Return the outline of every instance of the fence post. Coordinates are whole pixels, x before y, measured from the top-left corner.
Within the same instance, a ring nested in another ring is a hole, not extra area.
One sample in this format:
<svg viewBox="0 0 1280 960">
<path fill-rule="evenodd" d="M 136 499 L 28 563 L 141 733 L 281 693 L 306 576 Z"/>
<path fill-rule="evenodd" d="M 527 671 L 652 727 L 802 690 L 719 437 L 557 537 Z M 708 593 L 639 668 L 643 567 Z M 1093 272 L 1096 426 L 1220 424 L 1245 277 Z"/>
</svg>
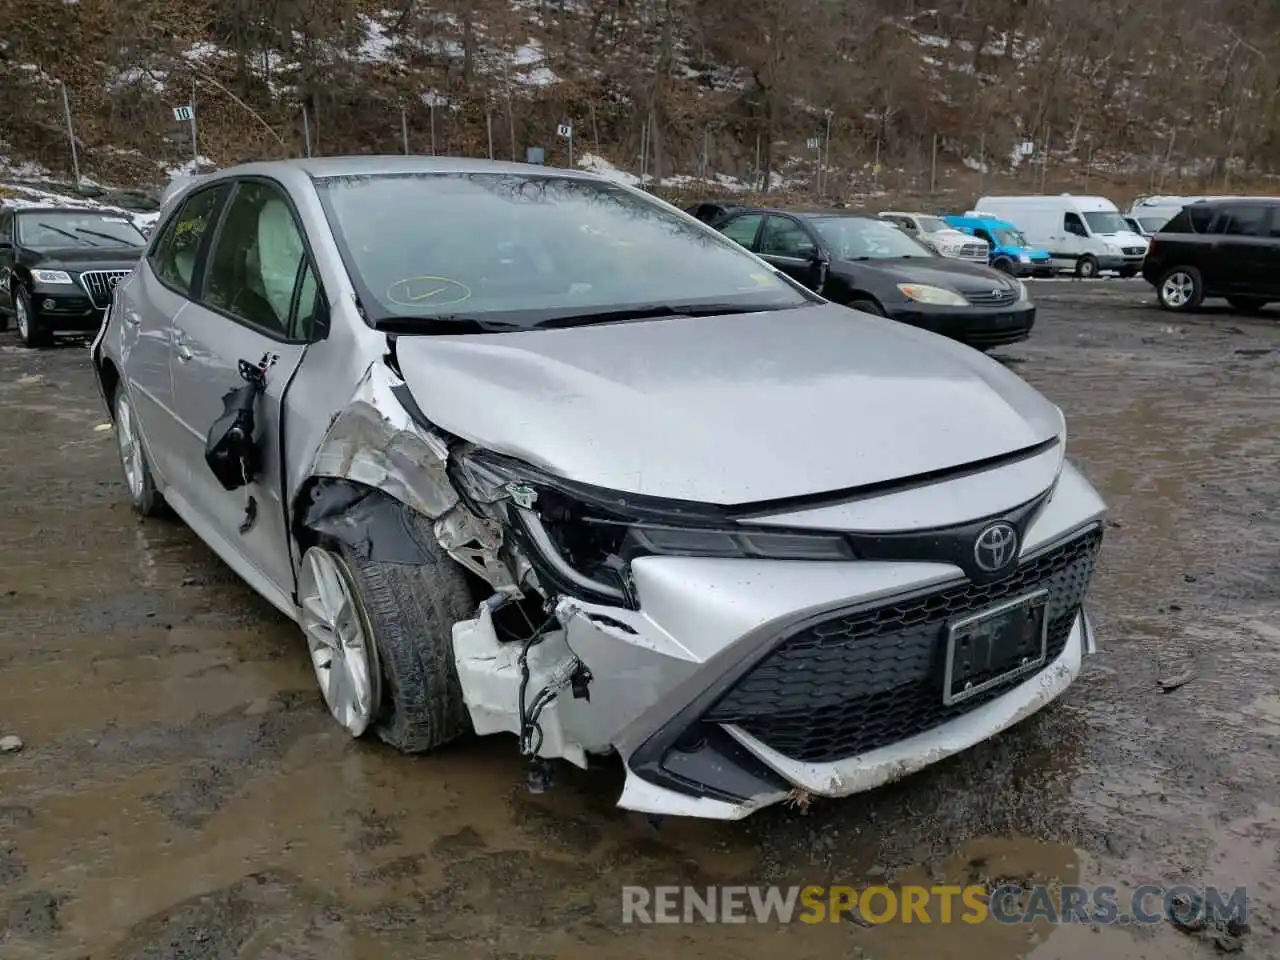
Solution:
<svg viewBox="0 0 1280 960">
<path fill-rule="evenodd" d="M 930 195 L 936 193 L 937 165 L 938 143 L 938 135 L 935 131 L 932 138 L 931 180 L 930 181 Z"/>
<path fill-rule="evenodd" d="M 491 161 L 494 159 L 493 138 L 492 121 L 491 108 L 490 104 L 486 101 L 486 122 L 488 145 L 488 156 Z"/>
<path fill-rule="evenodd" d="M 302 105 L 302 115 L 304 130 L 304 135 L 305 149 L 307 158 L 312 158 L 312 153 L 311 134 L 310 129 L 309 112 L 305 101 Z"/>
<path fill-rule="evenodd" d="M 437 151 L 436 138 L 435 108 L 435 95 L 433 91 L 429 108 L 430 112 L 431 144 L 431 152 L 432 156 L 436 156 Z"/>
<path fill-rule="evenodd" d="M 979 165 L 980 181 L 979 196 L 985 195 L 985 179 L 986 175 L 985 152 L 985 131 L 980 138 L 980 146 Z"/>
<path fill-rule="evenodd" d="M 404 155 L 409 155 L 409 146 L 406 111 L 403 103 L 400 108 L 402 133 L 402 142 Z"/>
<path fill-rule="evenodd" d="M 1051 137 L 1051 128 L 1047 126 L 1045 133 L 1045 140 L 1042 149 L 1042 166 L 1040 192 L 1044 194 L 1047 183 L 1047 170 Z"/>
<path fill-rule="evenodd" d="M 69 102 L 69 97 L 65 82 L 59 81 L 61 88 L 63 103 L 76 186 L 79 188 L 81 184 L 81 176 L 75 139 Z"/>
</svg>

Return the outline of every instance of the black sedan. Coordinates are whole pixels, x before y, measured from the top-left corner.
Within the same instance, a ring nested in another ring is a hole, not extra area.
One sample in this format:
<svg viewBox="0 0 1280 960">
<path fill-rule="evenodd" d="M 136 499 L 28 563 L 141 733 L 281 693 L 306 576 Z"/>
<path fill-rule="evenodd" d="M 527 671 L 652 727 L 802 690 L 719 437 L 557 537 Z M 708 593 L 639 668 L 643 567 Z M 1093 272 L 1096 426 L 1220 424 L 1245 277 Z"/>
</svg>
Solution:
<svg viewBox="0 0 1280 960">
<path fill-rule="evenodd" d="M 737 211 L 715 225 L 716 229 L 827 299 L 867 313 L 883 316 L 935 332 L 984 350 L 1027 339 L 1034 324 L 1035 309 L 1022 282 L 985 266 L 939 256 L 893 225 L 873 215 L 838 211 L 803 212 L 759 209 Z"/>
<path fill-rule="evenodd" d="M 9 314 L 14 315 L 20 339 L 28 346 L 47 345 L 55 333 L 84 333 L 98 330 L 117 283 L 132 271 L 145 248 L 146 239 L 129 218 L 97 210 L 53 206 L 0 208 L 0 329 L 7 327 Z"/>
</svg>

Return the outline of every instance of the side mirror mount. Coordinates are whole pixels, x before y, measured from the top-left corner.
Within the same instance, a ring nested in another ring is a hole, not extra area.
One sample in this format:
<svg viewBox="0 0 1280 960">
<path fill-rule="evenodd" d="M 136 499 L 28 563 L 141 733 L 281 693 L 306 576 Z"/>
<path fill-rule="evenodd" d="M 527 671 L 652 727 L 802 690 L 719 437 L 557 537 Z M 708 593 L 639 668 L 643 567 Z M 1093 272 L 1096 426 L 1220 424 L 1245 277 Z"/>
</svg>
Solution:
<svg viewBox="0 0 1280 960">
<path fill-rule="evenodd" d="M 824 265 L 829 264 L 830 259 L 826 252 L 818 246 L 814 245 L 810 245 L 802 251 L 802 256 L 810 262 L 816 265 Z"/>
</svg>

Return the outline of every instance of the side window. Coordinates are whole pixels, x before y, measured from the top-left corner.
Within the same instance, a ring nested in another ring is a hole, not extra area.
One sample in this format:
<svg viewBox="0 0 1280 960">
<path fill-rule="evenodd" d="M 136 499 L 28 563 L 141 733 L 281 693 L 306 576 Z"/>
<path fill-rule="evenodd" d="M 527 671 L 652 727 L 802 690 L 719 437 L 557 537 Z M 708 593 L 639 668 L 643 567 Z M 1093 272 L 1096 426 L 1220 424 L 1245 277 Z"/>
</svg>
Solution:
<svg viewBox="0 0 1280 960">
<path fill-rule="evenodd" d="M 202 301 L 270 334 L 283 337 L 290 335 L 293 298 L 305 252 L 302 236 L 289 206 L 278 188 L 259 182 L 242 182 L 235 189 L 209 259 Z"/>
<path fill-rule="evenodd" d="M 721 232 L 730 239 L 749 249 L 752 247 L 758 227 L 763 217 L 759 215 L 745 215 L 732 219 L 721 228 Z"/>
<path fill-rule="evenodd" d="M 160 234 L 147 255 L 155 274 L 168 284 L 178 288 L 185 294 L 189 293 L 194 275 L 195 260 L 203 242 L 216 220 L 222 194 L 221 190 L 209 190 L 189 197 L 184 203 L 179 204 L 165 223 Z"/>
<path fill-rule="evenodd" d="M 1069 212 L 1064 215 L 1064 228 L 1067 233 L 1083 237 L 1087 237 L 1089 234 L 1082 220 L 1078 214 Z"/>
<path fill-rule="evenodd" d="M 13 230 L 14 216 L 11 211 L 0 211 L 0 243 L 11 243 L 13 240 Z"/>
<path fill-rule="evenodd" d="M 1239 236 L 1262 236 L 1268 221 L 1268 211 L 1266 207 L 1241 205 L 1234 205 L 1222 208 L 1212 228 L 1212 233 Z"/>
<path fill-rule="evenodd" d="M 799 224 L 789 218 L 773 216 L 767 218 L 762 236 L 760 254 L 791 258 L 802 258 L 807 256 L 814 246 L 813 241 Z"/>
<path fill-rule="evenodd" d="M 973 231 L 973 235 L 982 240 L 988 243 L 989 246 L 993 248 L 997 246 L 988 232 L 984 229 L 979 228 Z"/>
<path fill-rule="evenodd" d="M 314 325 L 319 306 L 319 286 L 312 264 L 308 261 L 303 263 L 301 275 L 298 282 L 294 321 L 292 325 L 292 334 L 294 338 L 311 342 L 315 337 Z"/>
<path fill-rule="evenodd" d="M 221 185 L 192 194 L 165 227 L 165 233 L 156 244 L 151 259 L 152 268 L 162 280 L 184 293 L 190 293 L 197 255 L 219 209 L 219 202 L 225 188 Z"/>
</svg>

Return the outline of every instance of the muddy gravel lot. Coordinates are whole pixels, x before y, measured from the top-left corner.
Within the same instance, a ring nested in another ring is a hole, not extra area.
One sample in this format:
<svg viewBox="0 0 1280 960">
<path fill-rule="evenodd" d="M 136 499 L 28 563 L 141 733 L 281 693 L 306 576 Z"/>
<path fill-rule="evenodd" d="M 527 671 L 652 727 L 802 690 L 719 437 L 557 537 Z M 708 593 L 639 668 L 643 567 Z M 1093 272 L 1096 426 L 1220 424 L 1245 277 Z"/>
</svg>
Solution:
<svg viewBox="0 0 1280 960">
<path fill-rule="evenodd" d="M 1212 312 L 1187 320 L 1159 312 L 1142 282 L 1034 283 L 1042 314 L 1031 341 L 1001 355 L 1068 413 L 1070 454 L 1102 491 L 1113 511 L 1091 600 L 1102 650 L 1061 701 L 993 741 L 881 791 L 802 810 L 775 807 L 738 824 L 667 820 L 660 828 L 614 808 L 621 778 L 612 767 L 566 774 L 549 793 L 529 794 L 513 739 L 463 742 L 435 756 L 411 758 L 341 735 L 320 705 L 301 636 L 177 522 L 140 522 L 131 514 L 82 341 L 35 353 L 0 334 L 0 733 L 20 736 L 24 749 L 0 755 L 0 955 L 7 960 L 246 960 L 252 958 L 764 957 L 1107 958 L 1280 957 L 1280 359 L 1280 311 L 1254 319 Z M 1250 928 L 1238 940 L 1156 926 L 712 925 L 629 926 L 622 923 L 620 885 L 961 882 L 981 876 L 1030 882 L 1247 886 Z M 1163 693 L 1160 680 L 1187 680 Z"/>
</svg>

